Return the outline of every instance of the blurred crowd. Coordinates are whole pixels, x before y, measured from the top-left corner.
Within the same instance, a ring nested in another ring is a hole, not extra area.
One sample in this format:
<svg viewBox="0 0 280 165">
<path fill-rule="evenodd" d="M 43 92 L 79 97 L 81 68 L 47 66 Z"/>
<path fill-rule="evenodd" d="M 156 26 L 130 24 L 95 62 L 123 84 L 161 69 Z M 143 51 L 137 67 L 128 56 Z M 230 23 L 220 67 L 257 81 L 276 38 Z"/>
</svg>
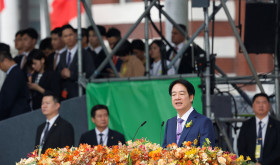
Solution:
<svg viewBox="0 0 280 165">
<path fill-rule="evenodd" d="M 68 24 L 61 27 L 57 27 L 51 31 L 50 37 L 45 38 L 38 42 L 38 34 L 36 30 L 32 28 L 20 30 L 15 34 L 15 47 L 17 51 L 17 55 L 11 59 L 9 46 L 1 42 L 1 50 L 6 50 L 8 54 L 1 56 L 4 58 L 0 62 L 0 66 L 6 64 L 5 60 L 11 63 L 4 69 L 0 68 L 2 71 L 6 72 L 7 76 L 1 90 L 3 96 L 6 89 L 8 91 L 15 90 L 14 86 L 7 82 L 9 71 L 16 66 L 23 72 L 26 82 L 27 90 L 24 95 L 32 111 L 41 107 L 41 101 L 44 93 L 48 91 L 54 93 L 60 97 L 60 101 L 78 96 L 78 53 L 77 30 Z M 154 76 L 180 74 L 189 73 L 193 72 L 192 58 L 191 53 L 192 49 L 190 46 L 179 59 L 175 62 L 173 66 L 168 69 L 170 62 L 182 48 L 186 41 L 184 35 L 179 32 L 174 26 L 172 32 L 172 43 L 175 47 L 170 47 L 168 51 L 166 45 L 162 40 L 157 39 L 152 41 L 149 45 L 149 75 Z M 131 41 L 125 40 L 120 46 L 112 57 L 112 61 L 118 75 L 113 71 L 112 64 L 107 63 L 95 78 L 132 77 L 144 76 L 148 74 L 145 69 L 146 65 L 145 44 L 142 39 L 135 39 Z M 93 27 L 89 26 L 88 28 L 82 28 L 82 71 L 87 79 L 93 75 L 101 64 L 106 59 L 106 54 L 101 44 Z M 102 37 L 103 41 L 108 43 L 111 50 L 115 47 L 122 37 L 119 29 L 112 27 L 106 30 L 105 26 L 97 25 L 98 30 Z M 23 87 L 15 91 L 15 97 L 20 97 L 16 93 L 25 88 Z M 185 31 L 187 29 L 184 25 L 178 24 Z M 36 43 L 39 43 L 39 50 L 35 48 Z M 3 100 L 1 104 L 5 104 Z M 21 83 L 19 81 L 14 83 Z"/>
</svg>

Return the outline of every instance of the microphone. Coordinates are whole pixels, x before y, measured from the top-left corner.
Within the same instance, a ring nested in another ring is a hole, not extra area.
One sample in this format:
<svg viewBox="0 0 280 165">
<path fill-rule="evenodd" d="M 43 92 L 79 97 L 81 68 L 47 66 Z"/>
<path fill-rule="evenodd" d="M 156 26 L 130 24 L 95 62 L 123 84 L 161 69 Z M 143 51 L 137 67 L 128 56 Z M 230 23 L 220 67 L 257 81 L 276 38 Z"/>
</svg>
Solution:
<svg viewBox="0 0 280 165">
<path fill-rule="evenodd" d="M 162 137 L 161 139 L 162 132 L 162 128 L 165 122 L 163 120 L 162 122 L 160 132 L 160 143 L 159 143 L 161 146 L 161 141 Z"/>
<path fill-rule="evenodd" d="M 136 135 L 138 132 L 138 131 L 140 128 L 141 127 L 145 125 L 147 121 L 144 121 L 138 128 L 133 137 L 132 141 L 134 141 L 134 139 Z"/>
</svg>

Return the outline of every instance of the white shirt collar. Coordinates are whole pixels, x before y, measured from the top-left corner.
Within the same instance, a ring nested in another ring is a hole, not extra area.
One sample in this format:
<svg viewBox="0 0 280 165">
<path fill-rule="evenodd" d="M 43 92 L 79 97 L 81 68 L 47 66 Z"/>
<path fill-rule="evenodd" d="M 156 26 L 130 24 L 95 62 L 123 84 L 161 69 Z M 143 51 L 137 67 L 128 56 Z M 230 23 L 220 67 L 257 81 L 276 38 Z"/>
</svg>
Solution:
<svg viewBox="0 0 280 165">
<path fill-rule="evenodd" d="M 10 72 L 17 64 L 12 65 L 7 71 L 6 74 L 7 76 Z"/>
<path fill-rule="evenodd" d="M 178 51 L 183 48 L 185 41 L 182 42 L 177 45 L 178 50 L 176 51 L 180 52 Z"/>
<path fill-rule="evenodd" d="M 50 129 L 56 120 L 59 116 L 59 114 L 57 114 L 57 115 L 52 118 L 53 119 L 47 120 L 45 121 L 50 123 L 49 126 L 49 131 Z"/>
<path fill-rule="evenodd" d="M 27 56 L 28 56 L 30 52 L 23 52 L 22 55 Z"/>
<path fill-rule="evenodd" d="M 194 109 L 192 106 L 181 118 L 182 120 L 183 118 L 184 122 L 186 122 L 190 114 Z M 177 119 L 180 118 L 179 115 L 178 113 L 177 115 Z"/>
<path fill-rule="evenodd" d="M 61 49 L 56 51 L 56 53 L 60 54 L 64 52 L 67 48 L 65 47 Z"/>
<path fill-rule="evenodd" d="M 256 123 L 258 126 L 259 121 L 263 121 L 262 122 L 262 127 L 263 127 L 268 124 L 269 115 L 266 116 L 261 120 L 257 117 L 255 117 L 256 119 Z"/>
<path fill-rule="evenodd" d="M 101 133 L 106 136 L 108 136 L 109 130 L 108 126 L 103 132 L 100 132 L 96 127 L 95 130 L 97 135 L 99 135 Z"/>
<path fill-rule="evenodd" d="M 102 46 L 98 46 L 98 47 L 94 49 L 95 53 L 98 54 L 99 54 L 102 49 Z"/>
<path fill-rule="evenodd" d="M 71 49 L 67 49 L 68 53 L 70 51 L 71 52 L 71 56 L 73 56 L 76 52 L 78 48 L 78 44 L 77 44 L 70 50 Z"/>
</svg>

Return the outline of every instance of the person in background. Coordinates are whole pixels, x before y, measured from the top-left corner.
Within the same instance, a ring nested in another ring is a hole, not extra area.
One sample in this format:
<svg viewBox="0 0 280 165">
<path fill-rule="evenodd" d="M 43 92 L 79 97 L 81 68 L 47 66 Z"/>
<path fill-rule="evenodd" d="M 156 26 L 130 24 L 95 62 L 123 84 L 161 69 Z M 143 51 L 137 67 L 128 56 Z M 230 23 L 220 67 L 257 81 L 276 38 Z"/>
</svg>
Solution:
<svg viewBox="0 0 280 165">
<path fill-rule="evenodd" d="M 116 28 L 112 27 L 110 28 L 109 28 L 106 34 L 106 37 L 108 42 L 111 49 L 112 51 L 113 49 L 119 41 L 121 38 L 121 32 Z M 121 67 L 122 61 L 123 60 L 120 60 L 118 56 L 114 55 L 112 57 L 113 64 L 114 63 L 117 70 L 119 72 Z M 113 70 L 110 70 L 111 74 L 113 74 Z"/>
<path fill-rule="evenodd" d="M 27 83 L 31 93 L 32 103 L 32 108 L 33 110 L 38 109 L 41 107 L 42 98 L 45 93 L 48 92 L 52 92 L 57 95 L 61 94 L 60 93 L 60 83 L 58 75 L 53 71 L 49 70 L 46 69 L 46 64 L 45 66 L 46 59 L 45 55 L 39 50 L 38 50 L 30 52 L 32 53 L 29 54 L 32 55 L 32 68 L 34 69 L 34 73 L 32 76 L 32 81 Z"/>
<path fill-rule="evenodd" d="M 18 115 L 28 112 L 31 110 L 29 104 L 29 92 L 28 90 L 26 77 L 25 75 L 13 59 L 10 53 L 10 50 L 9 46 L 3 43 L 0 43 L 0 69 L 4 72 L 6 73 L 6 77 L 2 86 L 0 93 L 0 120 L 2 120 Z"/>
<path fill-rule="evenodd" d="M 198 45 L 194 44 L 193 45 L 188 47 L 180 58 L 178 58 L 174 65 L 175 68 L 178 74 L 181 74 L 192 73 L 195 71 L 193 61 L 194 61 L 193 56 L 195 57 L 199 57 L 200 54 L 205 54 L 205 51 L 201 49 Z M 186 42 L 185 35 L 187 34 L 183 35 L 175 26 L 173 26 L 171 36 L 171 40 L 174 45 L 174 49 L 169 49 L 167 53 L 167 59 L 171 61 L 172 61 L 174 57 L 178 54 L 184 46 L 184 45 L 187 41 Z M 186 34 L 187 30 L 186 26 L 182 24 L 178 24 L 178 25 Z M 176 51 L 173 50 L 175 49 Z"/>
<path fill-rule="evenodd" d="M 44 53 L 45 57 L 48 58 L 50 54 L 54 53 L 54 50 L 51 43 L 51 39 L 52 38 L 48 37 L 42 40 L 41 41 L 39 46 L 39 50 Z"/>
<path fill-rule="evenodd" d="M 109 129 L 108 124 L 109 126 L 109 111 L 107 106 L 103 105 L 96 105 L 92 108 L 91 113 L 91 119 L 92 121 L 95 125 L 95 129 L 87 132 L 83 134 L 82 135 L 80 139 L 80 144 L 82 144 L 86 143 L 93 146 L 98 145 L 105 145 L 109 147 L 114 145 L 118 145 L 119 141 L 120 142 L 125 145 L 125 137 L 120 133 L 116 131 Z"/>
<path fill-rule="evenodd" d="M 78 44 L 76 39 L 77 35 L 74 28 L 71 25 L 67 24 L 69 25 L 64 25 L 62 28 L 62 38 L 67 48 L 67 50 L 62 53 L 60 58 L 60 62 L 57 69 L 58 73 L 60 74 L 62 91 L 61 94 L 62 99 L 67 99 L 79 96 L 78 87 Z M 85 73 L 86 78 L 89 78 L 93 73 L 95 69 L 95 68 L 92 57 L 89 55 L 85 49 L 82 49 L 82 72 Z"/>
<path fill-rule="evenodd" d="M 88 33 L 86 28 L 82 28 L 82 48 L 86 49 L 88 46 Z"/>
<path fill-rule="evenodd" d="M 63 42 L 62 37 L 62 29 L 59 27 L 58 27 L 51 31 L 51 43 L 53 48 L 55 52 L 53 53 L 47 58 L 48 68 L 51 70 L 57 71 L 57 67 L 60 61 L 60 57 L 63 52 L 66 51 L 65 43 Z"/>
<path fill-rule="evenodd" d="M 92 26 L 89 26 L 87 30 L 88 31 L 89 45 L 87 49 L 86 49 L 92 57 L 94 61 L 96 68 L 98 68 L 105 59 L 106 57 L 106 55 L 103 49 L 99 40 L 98 39 L 97 35 Z M 110 67 L 108 63 L 97 77 L 98 78 L 104 78 L 109 77 Z M 98 25 L 97 26 L 97 27 L 99 31 L 102 36 L 102 37 L 106 35 L 106 30 L 104 26 Z"/>
<path fill-rule="evenodd" d="M 23 46 L 22 35 L 23 33 L 22 32 L 24 31 L 20 30 L 16 33 L 14 43 L 15 41 L 15 48 L 16 48 L 18 52 L 15 58 L 14 57 L 14 61 L 18 64 L 20 63 L 20 58 L 21 60 L 24 51 Z"/>
<path fill-rule="evenodd" d="M 155 76 L 164 75 L 162 67 L 162 55 L 164 55 L 166 54 L 166 50 L 165 49 L 166 45 L 160 40 L 154 40 L 150 45 L 150 57 L 151 57 L 153 62 L 152 62 L 151 66 L 150 73 L 151 76 Z M 167 76 L 168 75 L 172 75 L 175 74 L 175 70 L 174 67 L 172 67 L 166 71 Z M 165 59 L 164 61 L 166 69 L 170 62 L 168 61 L 170 60 Z"/>
<path fill-rule="evenodd" d="M 241 128 L 237 143 L 238 151 L 238 155 L 249 156 L 253 162 L 256 162 L 256 165 L 274 165 L 279 164 L 280 160 L 280 122 L 272 118 L 269 114 L 270 107 L 269 98 L 266 93 L 257 93 L 253 98 L 252 102 L 252 106 L 255 116 L 248 120 L 244 122 Z"/>
<path fill-rule="evenodd" d="M 46 122 L 45 122 L 38 126 L 36 134 L 35 143 L 35 147 L 39 146 L 39 150 L 42 149 L 41 153 L 43 153 L 49 148 L 58 148 L 56 147 L 62 148 L 67 146 L 72 147 L 74 144 L 74 130 L 72 125 L 67 121 L 62 118 L 59 114 L 60 104 L 59 97 L 54 94 L 50 92 L 51 93 L 45 93 L 42 99 L 42 106 L 41 104 L 42 113 L 46 118 Z"/>
<path fill-rule="evenodd" d="M 131 45 L 134 56 L 135 55 L 141 60 L 144 66 L 145 66 L 146 61 L 145 52 L 145 46 L 144 42 L 140 39 L 136 39 L 132 41 Z"/>
<path fill-rule="evenodd" d="M 123 61 L 121 67 L 120 73 L 120 77 L 133 77 L 144 76 L 145 70 L 145 69 L 141 61 L 134 55 L 132 55 L 132 51 L 130 42 L 127 40 L 126 40 L 117 51 L 116 54 L 116 55 L 120 57 L 121 60 Z"/>
<path fill-rule="evenodd" d="M 24 72 L 27 76 L 31 74 L 32 70 L 32 57 L 30 56 L 29 55 L 30 52 L 35 49 L 35 46 L 37 42 L 38 38 L 38 34 L 36 30 L 32 28 L 28 28 L 22 31 L 23 51 L 24 49 L 23 56 L 18 57 L 21 59 L 15 59 L 15 61 L 19 61 L 21 62 L 17 64 L 20 66 L 20 67 Z"/>
</svg>

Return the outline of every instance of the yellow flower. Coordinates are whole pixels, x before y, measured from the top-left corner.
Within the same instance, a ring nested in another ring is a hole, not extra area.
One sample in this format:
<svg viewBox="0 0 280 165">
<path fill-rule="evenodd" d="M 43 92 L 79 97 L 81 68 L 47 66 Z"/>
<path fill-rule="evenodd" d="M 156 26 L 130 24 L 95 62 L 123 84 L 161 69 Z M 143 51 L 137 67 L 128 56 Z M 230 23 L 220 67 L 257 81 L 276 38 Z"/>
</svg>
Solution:
<svg viewBox="0 0 280 165">
<path fill-rule="evenodd" d="M 192 124 L 192 120 L 186 124 L 186 128 L 187 128 L 191 127 L 193 123 Z"/>
<path fill-rule="evenodd" d="M 239 158 L 237 158 L 237 162 L 245 161 L 244 160 L 244 156 L 242 155 L 241 154 Z"/>
</svg>

